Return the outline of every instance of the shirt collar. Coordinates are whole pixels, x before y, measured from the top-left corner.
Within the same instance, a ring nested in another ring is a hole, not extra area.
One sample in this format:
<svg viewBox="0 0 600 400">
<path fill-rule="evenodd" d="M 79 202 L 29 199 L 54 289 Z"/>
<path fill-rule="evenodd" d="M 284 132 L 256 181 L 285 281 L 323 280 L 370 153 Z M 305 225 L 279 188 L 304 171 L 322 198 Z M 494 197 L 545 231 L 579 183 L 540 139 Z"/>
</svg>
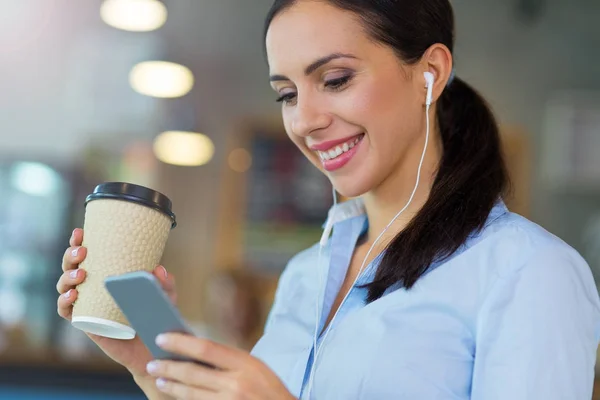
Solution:
<svg viewBox="0 0 600 400">
<path fill-rule="evenodd" d="M 345 220 L 350 219 L 354 217 L 366 214 L 366 209 L 364 205 L 364 200 L 359 197 L 352 199 L 333 205 L 329 210 L 327 219 L 323 226 L 334 225 Z"/>
<path fill-rule="evenodd" d="M 368 230 L 369 222 L 364 205 L 364 201 L 360 198 L 356 198 L 336 205 L 331 208 L 329 212 L 328 220 L 330 227 L 343 225 L 344 236 L 347 236 L 348 243 L 345 243 L 349 251 L 353 251 L 357 238 L 361 236 Z M 373 260 L 367 265 L 365 265 L 364 270 L 356 282 L 356 287 L 370 283 L 374 279 L 375 271 L 385 252 L 384 250 Z M 494 205 L 488 216 L 485 226 L 486 227 L 508 212 L 508 210 L 503 200 L 499 198 Z M 451 258 L 459 254 L 472 243 L 469 243 L 473 238 L 479 235 L 481 231 L 472 233 L 467 241 Z M 430 269 L 434 269 L 438 263 L 434 262 Z M 340 224 L 345 221 L 349 223 Z"/>
</svg>

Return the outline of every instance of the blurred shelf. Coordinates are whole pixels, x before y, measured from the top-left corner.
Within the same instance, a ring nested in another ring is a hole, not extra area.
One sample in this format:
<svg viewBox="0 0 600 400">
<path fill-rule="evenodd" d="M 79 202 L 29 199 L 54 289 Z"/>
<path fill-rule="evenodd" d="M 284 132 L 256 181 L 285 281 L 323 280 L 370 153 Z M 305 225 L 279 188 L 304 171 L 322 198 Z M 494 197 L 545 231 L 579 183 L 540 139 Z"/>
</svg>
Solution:
<svg viewBox="0 0 600 400">
<path fill-rule="evenodd" d="M 59 368 L 65 370 L 74 370 L 93 373 L 111 373 L 129 376 L 128 372 L 121 366 L 106 357 L 99 355 L 85 355 L 80 359 L 67 359 L 61 356 L 60 351 L 53 349 L 38 350 L 24 349 L 11 349 L 0 354 L 0 368 L 12 367 L 23 368 Z"/>
<path fill-rule="evenodd" d="M 103 394 L 104 398 L 127 395 L 131 398 L 144 398 L 141 391 L 134 382 L 130 374 L 124 371 L 89 368 L 91 364 L 54 362 L 27 359 L 22 359 L 15 363 L 3 358 L 0 362 L 0 393 L 7 389 L 18 394 L 22 390 L 50 393 L 85 393 L 86 397 Z"/>
</svg>

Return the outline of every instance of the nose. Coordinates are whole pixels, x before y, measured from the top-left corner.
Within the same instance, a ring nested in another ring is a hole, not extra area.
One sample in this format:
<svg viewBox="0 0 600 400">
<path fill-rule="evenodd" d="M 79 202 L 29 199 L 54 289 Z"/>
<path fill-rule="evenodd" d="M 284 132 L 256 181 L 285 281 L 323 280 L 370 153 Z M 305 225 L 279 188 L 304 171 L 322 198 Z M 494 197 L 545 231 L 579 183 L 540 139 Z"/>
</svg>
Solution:
<svg viewBox="0 0 600 400">
<path fill-rule="evenodd" d="M 327 128 L 331 123 L 331 117 L 322 106 L 319 105 L 316 101 L 308 99 L 301 99 L 299 98 L 293 112 L 291 124 L 291 130 L 293 134 L 302 137 L 307 137 L 316 131 L 317 131 Z"/>
</svg>

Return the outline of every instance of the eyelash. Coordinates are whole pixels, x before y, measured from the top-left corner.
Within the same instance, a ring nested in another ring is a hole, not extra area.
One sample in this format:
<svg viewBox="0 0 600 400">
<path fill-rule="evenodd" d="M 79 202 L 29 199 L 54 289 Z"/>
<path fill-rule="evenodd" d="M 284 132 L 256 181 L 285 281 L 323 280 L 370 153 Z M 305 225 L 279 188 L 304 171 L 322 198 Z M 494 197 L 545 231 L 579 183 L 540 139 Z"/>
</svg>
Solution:
<svg viewBox="0 0 600 400">
<path fill-rule="evenodd" d="M 325 87 L 335 92 L 342 90 L 345 86 L 353 77 L 351 74 L 346 76 L 330 80 L 325 82 Z M 276 99 L 276 102 L 287 104 L 291 101 L 296 97 L 296 93 L 290 93 L 283 95 Z"/>
<path fill-rule="evenodd" d="M 342 88 L 352 79 L 352 75 L 348 75 L 342 77 L 330 80 L 326 82 L 325 81 L 325 86 L 330 89 L 336 91 L 340 90 Z"/>
</svg>

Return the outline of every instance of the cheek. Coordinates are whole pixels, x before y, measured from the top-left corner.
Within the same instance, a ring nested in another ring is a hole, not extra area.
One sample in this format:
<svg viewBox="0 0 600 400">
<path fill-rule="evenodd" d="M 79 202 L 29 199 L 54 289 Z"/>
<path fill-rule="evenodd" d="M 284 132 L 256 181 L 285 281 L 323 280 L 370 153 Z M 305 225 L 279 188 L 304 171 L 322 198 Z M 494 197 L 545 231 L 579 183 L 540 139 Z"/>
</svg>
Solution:
<svg viewBox="0 0 600 400">
<path fill-rule="evenodd" d="M 412 127 L 418 111 L 418 102 L 411 98 L 409 84 L 404 82 L 378 82 L 366 85 L 343 104 L 345 117 L 354 124 L 359 126 L 368 133 L 369 144 L 379 152 L 387 152 L 391 149 L 390 145 L 396 145 L 407 142 L 407 135 L 413 131 Z"/>
<path fill-rule="evenodd" d="M 402 98 L 399 94 L 397 83 L 389 83 L 380 81 L 370 80 L 358 83 L 355 87 L 351 88 L 348 96 L 340 96 L 335 102 L 337 105 L 337 114 L 345 120 L 368 131 L 369 134 L 377 135 L 380 127 L 390 126 L 390 117 L 397 115 L 397 110 L 401 109 Z"/>
</svg>

